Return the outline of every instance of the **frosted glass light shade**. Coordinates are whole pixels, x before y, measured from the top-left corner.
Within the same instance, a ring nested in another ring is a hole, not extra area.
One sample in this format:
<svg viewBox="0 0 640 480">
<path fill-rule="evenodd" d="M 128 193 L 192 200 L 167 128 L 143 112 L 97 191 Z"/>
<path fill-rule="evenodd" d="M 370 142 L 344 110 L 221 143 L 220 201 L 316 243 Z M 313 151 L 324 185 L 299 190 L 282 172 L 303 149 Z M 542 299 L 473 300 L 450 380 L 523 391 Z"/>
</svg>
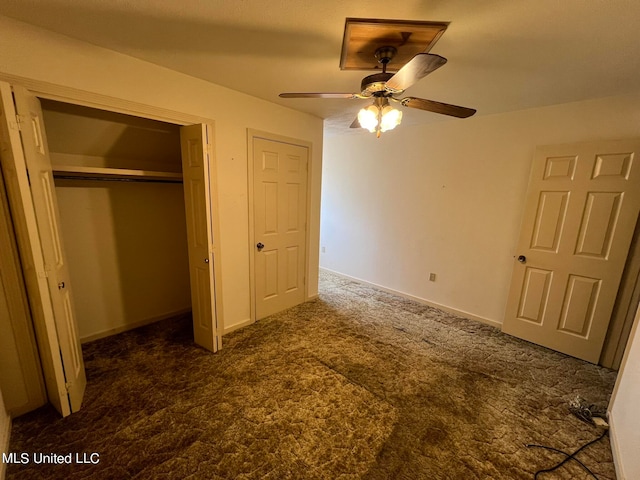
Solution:
<svg viewBox="0 0 640 480">
<path fill-rule="evenodd" d="M 393 129 L 401 123 L 402 116 L 402 112 L 387 105 L 382 109 L 382 113 L 380 123 L 380 128 L 381 132 L 384 132 Z"/>
<path fill-rule="evenodd" d="M 375 132 L 378 125 L 378 115 L 379 111 L 377 106 L 371 105 L 367 107 L 360 110 L 358 114 L 358 121 L 361 127 L 366 129 L 373 133 Z"/>
<path fill-rule="evenodd" d="M 357 119 L 361 127 L 367 129 L 369 132 L 374 133 L 379 137 L 381 132 L 385 132 L 394 128 L 401 123 L 402 116 L 402 112 L 389 106 L 387 99 L 377 99 L 377 102 L 364 108 L 359 111 Z"/>
</svg>

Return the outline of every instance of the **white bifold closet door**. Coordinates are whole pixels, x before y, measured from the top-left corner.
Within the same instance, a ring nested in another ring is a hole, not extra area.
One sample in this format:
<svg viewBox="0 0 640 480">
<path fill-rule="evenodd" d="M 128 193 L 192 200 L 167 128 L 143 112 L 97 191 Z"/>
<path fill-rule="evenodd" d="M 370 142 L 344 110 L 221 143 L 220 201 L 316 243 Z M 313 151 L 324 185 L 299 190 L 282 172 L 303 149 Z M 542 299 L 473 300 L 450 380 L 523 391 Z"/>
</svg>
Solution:
<svg viewBox="0 0 640 480">
<path fill-rule="evenodd" d="M 80 409 L 86 385 L 86 377 L 74 311 L 71 286 L 64 250 L 53 178 L 40 102 L 35 96 L 22 87 L 0 82 L 1 109 L 0 114 L 0 134 L 2 165 L 12 210 L 39 350 L 49 400 L 63 417 Z M 213 223 L 211 206 L 210 145 L 209 127 L 205 125 L 185 126 L 182 134 L 186 208 L 189 225 L 188 232 L 190 270 L 195 339 L 198 344 L 214 352 L 220 347 L 220 335 L 217 320 L 220 306 L 216 307 L 215 281 L 214 266 Z"/>
<path fill-rule="evenodd" d="M 0 83 L 3 110 L 2 121 L 3 155 L 2 162 L 12 207 L 12 211 L 19 241 L 24 271 L 48 396 L 53 406 L 64 416 L 80 409 L 86 385 L 85 371 L 75 317 L 67 265 L 60 233 L 60 224 L 53 177 L 43 125 L 43 118 L 39 100 L 21 87 L 14 87 L 12 96 L 11 87 L 5 83 Z"/>
<path fill-rule="evenodd" d="M 187 226 L 188 251 L 194 337 L 195 343 L 215 353 L 221 346 L 221 330 L 217 325 L 219 307 L 216 301 L 216 274 L 220 270 L 216 263 L 216 255 L 218 240 L 214 234 L 214 230 L 211 177 L 211 131 L 209 125 L 198 124 L 182 127 L 180 132 L 183 169 L 183 180 Z"/>
</svg>

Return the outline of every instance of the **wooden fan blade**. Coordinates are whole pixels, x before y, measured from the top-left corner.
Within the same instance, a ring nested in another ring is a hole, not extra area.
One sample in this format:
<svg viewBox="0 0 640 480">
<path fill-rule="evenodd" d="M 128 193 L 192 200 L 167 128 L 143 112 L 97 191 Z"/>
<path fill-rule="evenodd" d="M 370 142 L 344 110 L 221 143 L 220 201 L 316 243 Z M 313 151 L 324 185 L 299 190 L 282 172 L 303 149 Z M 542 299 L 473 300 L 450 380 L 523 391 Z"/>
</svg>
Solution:
<svg viewBox="0 0 640 480">
<path fill-rule="evenodd" d="M 278 95 L 282 98 L 346 98 L 348 99 L 357 98 L 357 95 L 352 93 L 282 93 Z"/>
<path fill-rule="evenodd" d="M 350 128 L 361 128 L 361 126 L 357 117 L 356 117 L 350 126 Z"/>
<path fill-rule="evenodd" d="M 443 65 L 447 62 L 447 59 L 438 55 L 427 53 L 418 53 L 407 63 L 392 77 L 386 83 L 386 89 L 391 92 L 396 93 L 402 92 L 419 80 Z"/>
<path fill-rule="evenodd" d="M 475 109 L 468 108 L 414 97 L 406 97 L 400 101 L 403 106 L 420 109 L 436 113 L 462 118 L 466 118 L 471 116 L 476 113 Z"/>
</svg>

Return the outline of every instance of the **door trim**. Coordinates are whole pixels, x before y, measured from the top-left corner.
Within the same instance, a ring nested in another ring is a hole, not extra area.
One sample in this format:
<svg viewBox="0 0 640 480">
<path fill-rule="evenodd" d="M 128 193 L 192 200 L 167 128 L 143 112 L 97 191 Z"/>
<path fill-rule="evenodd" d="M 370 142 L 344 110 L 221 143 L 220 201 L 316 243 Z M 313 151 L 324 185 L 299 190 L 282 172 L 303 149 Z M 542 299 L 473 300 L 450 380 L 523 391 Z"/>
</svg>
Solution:
<svg viewBox="0 0 640 480">
<path fill-rule="evenodd" d="M 640 303 L 640 216 L 639 216 L 630 249 L 627 258 L 610 323 L 601 355 L 599 364 L 605 367 L 619 370 L 633 324 L 636 312 Z"/>
<path fill-rule="evenodd" d="M 248 243 L 250 294 L 250 324 L 255 323 L 256 317 L 255 258 L 253 252 L 255 241 L 254 214 L 254 204 L 253 143 L 254 139 L 258 138 L 270 141 L 289 144 L 307 148 L 308 152 L 306 204 L 305 245 L 306 253 L 304 261 L 305 269 L 304 302 L 309 301 L 311 297 L 308 292 L 310 264 L 310 256 L 309 252 L 310 244 L 311 193 L 312 151 L 312 142 L 284 136 L 249 128 L 247 132 L 247 165 L 248 219 L 249 245 Z"/>
<path fill-rule="evenodd" d="M 12 85 L 16 84 L 24 87 L 36 97 L 79 105 L 124 114 L 180 125 L 186 125 L 204 123 L 214 126 L 215 122 L 213 119 L 176 111 L 128 100 L 42 81 L 0 72 L 0 79 Z"/>
</svg>

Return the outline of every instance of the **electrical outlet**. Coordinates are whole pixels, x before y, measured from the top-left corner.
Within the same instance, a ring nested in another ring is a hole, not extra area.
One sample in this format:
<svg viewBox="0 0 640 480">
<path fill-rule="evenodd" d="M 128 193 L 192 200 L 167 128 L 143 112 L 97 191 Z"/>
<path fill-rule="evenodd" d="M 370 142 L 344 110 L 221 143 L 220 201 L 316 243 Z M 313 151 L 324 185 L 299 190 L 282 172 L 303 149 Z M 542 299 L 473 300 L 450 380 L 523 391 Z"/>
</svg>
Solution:
<svg viewBox="0 0 640 480">
<path fill-rule="evenodd" d="M 429 276 L 429 281 L 435 282 L 436 280 L 436 274 L 434 273 L 430 273 Z"/>
</svg>

